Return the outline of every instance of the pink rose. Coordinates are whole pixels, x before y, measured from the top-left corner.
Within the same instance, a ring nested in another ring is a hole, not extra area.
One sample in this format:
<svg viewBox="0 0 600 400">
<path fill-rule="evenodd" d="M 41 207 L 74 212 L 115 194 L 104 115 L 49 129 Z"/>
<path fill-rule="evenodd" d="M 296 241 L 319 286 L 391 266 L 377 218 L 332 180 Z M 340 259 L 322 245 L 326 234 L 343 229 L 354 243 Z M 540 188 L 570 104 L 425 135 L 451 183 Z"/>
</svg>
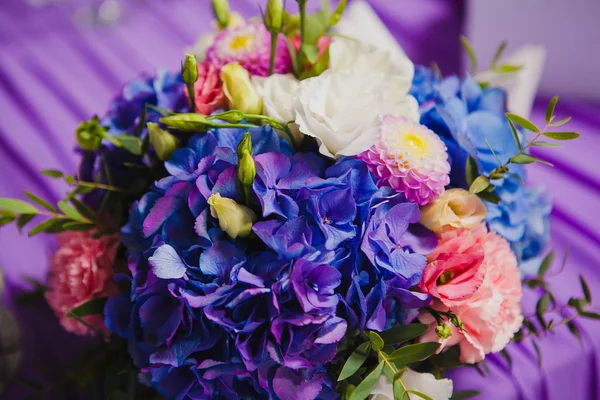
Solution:
<svg viewBox="0 0 600 400">
<path fill-rule="evenodd" d="M 523 321 L 521 303 L 522 287 L 516 258 L 507 241 L 493 232 L 488 232 L 483 224 L 472 230 L 460 230 L 456 232 L 444 231 L 440 246 L 448 245 L 447 240 L 453 241 L 459 238 L 483 249 L 484 258 L 479 268 L 483 273 L 483 281 L 479 284 L 473 284 L 463 293 L 467 293 L 475 286 L 479 286 L 470 296 L 462 297 L 463 292 L 459 290 L 449 296 L 459 295 L 455 300 L 437 298 L 432 306 L 435 310 L 446 311 L 450 310 L 462 320 L 464 332 L 460 331 L 451 325 L 451 336 L 444 340 L 439 339 L 435 331 L 435 320 L 430 314 L 424 311 L 419 318 L 421 322 L 433 325 L 421 338 L 422 341 L 440 341 L 442 345 L 440 350 L 456 345 L 460 347 L 461 361 L 467 363 L 475 363 L 484 359 L 485 354 L 499 352 L 505 347 L 520 328 Z M 459 287 L 464 274 L 451 274 L 442 279 L 447 284 Z M 465 280 L 477 281 L 478 272 Z M 440 280 L 436 288 L 439 294 L 444 284 Z M 445 303 L 454 304 L 449 307 Z"/>
<path fill-rule="evenodd" d="M 459 305 L 469 300 L 482 284 L 485 276 L 485 270 L 482 266 L 484 259 L 484 251 L 481 241 L 487 233 L 485 225 L 481 224 L 473 230 L 455 229 L 447 229 L 438 235 L 438 245 L 435 251 L 427 257 L 431 262 L 426 266 L 419 287 L 424 293 L 428 293 L 438 299 L 445 305 L 449 307 Z"/>
<path fill-rule="evenodd" d="M 60 320 L 62 326 L 68 331 L 80 335 L 92 334 L 91 330 L 75 318 L 67 317 L 67 313 L 74 308 L 94 299 L 108 296 L 116 292 L 116 287 L 112 279 L 115 272 L 115 262 L 119 241 L 119 235 L 106 235 L 96 239 L 92 238 L 93 232 L 69 232 L 58 235 L 59 246 L 51 260 L 46 299 Z M 82 319 L 94 328 L 109 334 L 103 319 L 100 315 L 84 316 Z"/>
<path fill-rule="evenodd" d="M 200 114 L 209 115 L 215 110 L 226 106 L 226 98 L 222 88 L 222 82 L 219 73 L 219 69 L 214 65 L 208 62 L 198 63 L 198 79 L 194 84 L 194 89 L 195 111 Z M 186 96 L 189 101 L 189 94 L 185 91 Z"/>
</svg>

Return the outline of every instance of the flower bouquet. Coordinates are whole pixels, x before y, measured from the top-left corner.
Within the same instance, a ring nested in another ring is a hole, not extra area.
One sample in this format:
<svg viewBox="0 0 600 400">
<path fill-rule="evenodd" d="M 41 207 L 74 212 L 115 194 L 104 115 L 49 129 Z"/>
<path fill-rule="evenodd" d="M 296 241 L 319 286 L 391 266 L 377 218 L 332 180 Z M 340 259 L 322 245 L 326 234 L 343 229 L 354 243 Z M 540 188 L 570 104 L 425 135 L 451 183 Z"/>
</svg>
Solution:
<svg viewBox="0 0 600 400">
<path fill-rule="evenodd" d="M 341 19 L 347 1 L 309 15 L 305 0 L 297 0 L 298 14 L 286 13 L 281 0 L 269 0 L 261 20 L 243 20 L 222 1 L 214 0 L 217 31 L 200 39 L 194 55 L 186 54 L 180 74 L 163 71 L 128 83 L 104 115 L 81 123 L 75 132 L 82 164 L 75 175 L 53 170 L 41 171 L 48 177 L 64 180 L 70 189 L 63 200 L 54 205 L 26 191 L 29 201 L 0 199 L 1 224 L 16 223 L 21 229 L 30 223 L 29 235 L 55 233 L 59 244 L 52 258 L 45 297 L 67 331 L 100 338 L 68 378 L 108 398 L 227 399 L 433 399 L 466 398 L 477 393 L 453 393 L 452 382 L 444 377 L 445 368 L 481 365 L 487 354 L 501 352 L 510 342 L 538 336 L 564 323 L 576 332 L 571 316 L 547 317 L 560 307 L 544 279 L 553 257 L 543 254 L 548 242 L 549 200 L 543 190 L 524 185 L 526 163 L 547 162 L 529 155 L 530 146 L 555 146 L 558 141 L 577 139 L 578 133 L 553 129 L 568 121 L 554 119 L 557 96 L 549 103 L 544 129 L 507 110 L 507 92 L 477 75 L 443 77 L 435 68 L 415 67 L 409 59 L 332 31 Z M 522 287 L 533 287 L 540 296 L 535 316 L 524 316 L 521 305 Z M 587 308 L 592 299 L 582 279 L 583 296 L 568 302 L 578 316 L 599 318 Z M 518 72 L 519 65 L 499 64 L 501 46 L 490 71 L 505 74 Z M 462 39 L 472 59 L 476 59 L 466 39 Z M 101 376 L 105 382 L 100 391 L 95 384 Z"/>
</svg>

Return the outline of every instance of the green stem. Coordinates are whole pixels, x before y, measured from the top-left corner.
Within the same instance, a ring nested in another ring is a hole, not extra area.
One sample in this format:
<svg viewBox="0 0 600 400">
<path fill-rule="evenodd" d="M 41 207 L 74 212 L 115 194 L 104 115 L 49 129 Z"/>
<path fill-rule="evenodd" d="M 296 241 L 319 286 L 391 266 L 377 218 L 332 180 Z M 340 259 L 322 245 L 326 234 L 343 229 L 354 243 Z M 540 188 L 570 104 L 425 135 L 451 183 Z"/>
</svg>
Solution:
<svg viewBox="0 0 600 400">
<path fill-rule="evenodd" d="M 269 72 L 269 76 L 273 74 L 274 70 L 275 60 L 277 48 L 277 44 L 278 34 L 277 32 L 271 32 L 271 48 L 270 59 Z"/>
<path fill-rule="evenodd" d="M 392 372 L 394 376 L 395 376 L 398 371 L 395 366 L 395 365 L 391 363 L 383 353 L 381 350 L 377 350 L 377 354 L 388 367 Z M 405 393 L 408 391 L 408 390 L 400 378 L 398 378 L 398 381 L 402 387 Z M 393 384 L 395 382 L 392 382 L 392 386 Z"/>
<path fill-rule="evenodd" d="M 78 186 L 88 187 L 92 188 L 118 192 L 126 193 L 126 191 L 115 186 L 98 183 L 87 182 L 79 181 L 75 181 L 74 184 Z"/>
<path fill-rule="evenodd" d="M 298 56 L 299 64 L 303 71 L 305 62 L 304 61 L 304 54 L 303 49 L 306 42 L 306 33 L 307 35 L 306 26 L 306 0 L 299 0 L 300 15 L 301 25 L 300 23 L 301 35 L 301 43 Z"/>
<path fill-rule="evenodd" d="M 187 88 L 189 99 L 190 104 L 191 108 L 191 111 L 194 112 L 196 111 L 195 102 L 194 90 L 194 86 L 193 84 L 189 84 L 188 83 Z"/>
</svg>

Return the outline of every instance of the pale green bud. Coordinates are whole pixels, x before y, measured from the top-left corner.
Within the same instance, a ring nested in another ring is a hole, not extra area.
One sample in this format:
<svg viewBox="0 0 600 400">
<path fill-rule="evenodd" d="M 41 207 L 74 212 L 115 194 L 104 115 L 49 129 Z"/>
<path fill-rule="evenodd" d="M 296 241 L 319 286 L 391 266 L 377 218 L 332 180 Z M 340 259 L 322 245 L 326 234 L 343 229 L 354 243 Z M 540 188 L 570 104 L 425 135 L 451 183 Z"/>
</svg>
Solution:
<svg viewBox="0 0 600 400">
<path fill-rule="evenodd" d="M 237 110 L 230 110 L 219 114 L 215 117 L 230 123 L 235 124 L 242 122 L 244 119 L 244 114 L 241 112 Z"/>
<path fill-rule="evenodd" d="M 438 325 L 435 329 L 435 331 L 438 337 L 443 340 L 446 339 L 451 336 L 451 329 L 448 325 L 444 324 L 442 325 Z"/>
<path fill-rule="evenodd" d="M 247 237 L 251 232 L 253 223 L 257 220 L 256 215 L 250 208 L 239 204 L 233 200 L 228 198 L 223 198 L 218 192 L 209 197 L 208 202 L 210 206 L 210 210 L 212 217 L 217 218 L 221 229 L 234 239 L 238 237 Z"/>
<path fill-rule="evenodd" d="M 158 124 L 154 123 L 149 123 L 147 124 L 150 143 L 154 149 L 159 159 L 163 161 L 170 159 L 173 154 L 179 147 L 179 140 L 173 135 L 167 131 L 160 128 Z"/>
<path fill-rule="evenodd" d="M 228 0 L 212 0 L 212 6 L 215 17 L 220 29 L 225 29 L 229 26 L 230 14 L 230 9 L 229 5 Z"/>
<path fill-rule="evenodd" d="M 198 72 L 197 61 L 195 56 L 190 54 L 186 54 L 185 59 L 182 65 L 182 79 L 185 84 L 189 86 L 194 84 L 198 79 Z"/>
<path fill-rule="evenodd" d="M 238 110 L 247 114 L 261 114 L 263 106 L 262 99 L 257 92 L 251 81 L 247 70 L 237 63 L 229 63 L 221 68 L 220 76 L 223 83 L 223 91 L 227 99 L 228 103 L 230 109 Z"/>
<path fill-rule="evenodd" d="M 249 133 L 248 131 L 238 145 L 236 150 L 238 157 L 237 178 L 241 185 L 245 187 L 251 187 L 254 181 L 256 173 L 256 168 L 255 163 L 252 157 L 252 144 L 250 131 Z"/>
<path fill-rule="evenodd" d="M 76 139 L 79 146 L 84 150 L 93 151 L 99 148 L 103 139 L 107 134 L 106 128 L 100 125 L 98 117 L 94 116 L 91 120 L 80 123 L 76 130 Z"/>
<path fill-rule="evenodd" d="M 278 33 L 282 31 L 284 18 L 284 6 L 282 0 L 268 0 L 264 17 L 264 23 L 266 28 L 271 32 Z"/>
</svg>

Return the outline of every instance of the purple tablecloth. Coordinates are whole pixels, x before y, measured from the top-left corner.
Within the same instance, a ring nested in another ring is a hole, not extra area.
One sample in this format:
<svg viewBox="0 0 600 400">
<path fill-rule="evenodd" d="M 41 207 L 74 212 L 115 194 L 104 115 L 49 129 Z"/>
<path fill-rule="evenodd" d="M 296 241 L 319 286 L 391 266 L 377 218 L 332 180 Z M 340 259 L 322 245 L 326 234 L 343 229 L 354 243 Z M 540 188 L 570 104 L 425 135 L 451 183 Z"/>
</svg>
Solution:
<svg viewBox="0 0 600 400">
<path fill-rule="evenodd" d="M 184 47 L 191 44 L 199 34 L 211 29 L 208 2 L 193 0 L 127 0 L 124 21 L 110 28 L 84 29 L 76 27 L 71 17 L 81 2 L 65 1 L 34 11 L 23 0 L 2 0 L 0 10 L 0 197 L 21 197 L 20 192 L 25 188 L 51 199 L 57 199 L 64 188 L 59 183 L 39 178 L 35 171 L 45 168 L 75 169 L 76 159 L 72 151 L 74 129 L 80 121 L 105 110 L 111 98 L 123 83 L 140 73 L 161 66 L 177 69 Z M 559 296 L 565 302 L 570 294 L 579 294 L 578 275 L 584 273 L 596 298 L 600 298 L 600 219 L 595 214 L 600 207 L 600 178 L 596 177 L 597 151 L 600 145 L 600 107 L 582 106 L 574 102 L 565 102 L 559 110 L 574 116 L 574 127 L 584 135 L 580 140 L 567 144 L 562 151 L 543 152 L 544 157 L 558 166 L 554 168 L 533 166 L 529 180 L 545 184 L 554 195 L 556 207 L 553 216 L 553 244 L 560 256 L 568 243 L 571 247 L 567 270 L 551 279 Z M 483 378 L 472 368 L 452 372 L 456 388 L 482 390 L 481 399 L 503 400 L 518 399 L 600 399 L 600 394 L 597 350 L 600 346 L 600 325 L 581 320 L 583 342 L 582 346 L 563 328 L 540 343 L 545 360 L 541 371 L 537 366 L 531 343 L 510 346 L 509 350 L 514 362 L 512 374 L 508 372 L 506 362 L 498 357 L 489 357 L 490 376 Z M 459 48 L 457 36 L 460 31 L 463 11 L 461 2 L 406 0 L 371 0 L 372 5 L 412 59 L 419 63 L 437 62 L 445 72 L 459 72 Z M 22 371 L 27 378 L 52 380 L 69 361 L 74 350 L 75 337 L 62 332 L 46 307 L 19 311 L 19 318 L 25 328 L 25 361 Z M 22 285 L 23 275 L 44 281 L 48 254 L 52 245 L 51 238 L 40 236 L 30 239 L 19 236 L 13 227 L 0 228 L 0 263 L 13 293 Z M 256 0 L 231 1 L 240 12 L 256 15 Z M 21 399 L 23 392 L 16 385 L 0 396 L 7 399 Z M 54 392 L 48 398 L 69 398 L 67 393 Z M 543 110 L 538 106 L 535 118 L 542 119 Z M 288 7 L 295 7 L 294 1 L 288 1 Z"/>
</svg>

